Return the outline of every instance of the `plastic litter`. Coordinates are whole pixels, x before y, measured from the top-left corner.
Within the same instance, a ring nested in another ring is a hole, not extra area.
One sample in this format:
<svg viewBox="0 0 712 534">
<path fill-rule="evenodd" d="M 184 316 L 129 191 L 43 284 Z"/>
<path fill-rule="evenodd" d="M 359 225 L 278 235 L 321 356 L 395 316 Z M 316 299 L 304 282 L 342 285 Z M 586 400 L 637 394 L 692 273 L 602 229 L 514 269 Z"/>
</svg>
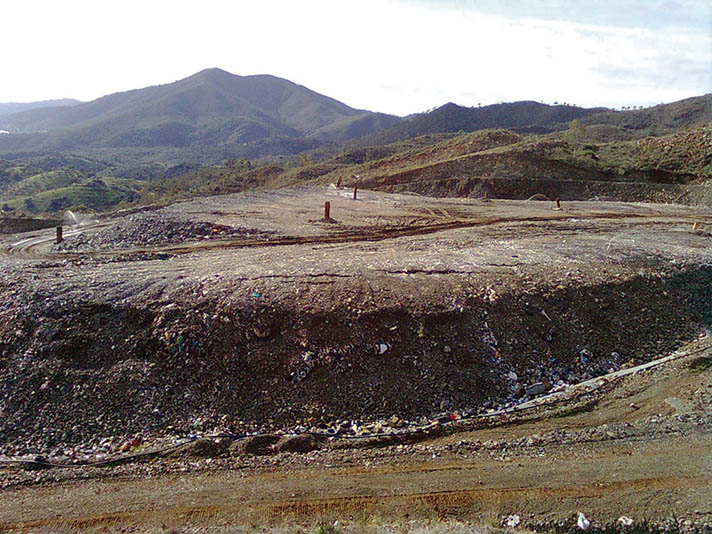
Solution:
<svg viewBox="0 0 712 534">
<path fill-rule="evenodd" d="M 590 521 L 586 518 L 584 514 L 580 512 L 578 512 L 578 516 L 577 523 L 578 528 L 582 530 L 588 530 L 590 526 Z"/>
<path fill-rule="evenodd" d="M 526 394 L 533 396 L 541 394 L 547 391 L 547 386 L 541 382 L 537 382 L 526 387 L 525 390 Z"/>
<path fill-rule="evenodd" d="M 506 527 L 510 528 L 514 528 L 518 526 L 521 522 L 520 516 L 516 514 L 512 514 L 514 515 L 509 515 L 505 520 L 504 522 Z"/>
<path fill-rule="evenodd" d="M 630 518 L 626 516 L 621 516 L 617 521 L 617 523 L 624 527 L 629 527 L 633 525 L 634 521 Z"/>
<path fill-rule="evenodd" d="M 589 350 L 585 348 L 578 353 L 583 364 L 584 363 L 588 363 L 593 356 L 593 353 Z"/>
<path fill-rule="evenodd" d="M 377 347 L 378 354 L 381 355 L 385 353 L 388 350 L 389 346 L 385 343 L 379 343 Z"/>
</svg>

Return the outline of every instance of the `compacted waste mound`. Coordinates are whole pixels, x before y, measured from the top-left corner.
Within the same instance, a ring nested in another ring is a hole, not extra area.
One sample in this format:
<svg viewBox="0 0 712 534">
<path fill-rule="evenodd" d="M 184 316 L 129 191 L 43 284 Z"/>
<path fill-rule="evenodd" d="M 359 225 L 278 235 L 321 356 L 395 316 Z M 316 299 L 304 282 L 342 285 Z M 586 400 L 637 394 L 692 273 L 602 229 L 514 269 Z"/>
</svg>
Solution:
<svg viewBox="0 0 712 534">
<path fill-rule="evenodd" d="M 65 448 L 114 439 L 220 431 L 322 430 L 357 433 L 371 422 L 387 421 L 400 428 L 424 424 L 436 418 L 510 405 L 544 392 L 660 356 L 697 337 L 710 323 L 709 213 L 703 209 L 678 206 L 567 202 L 558 208 L 545 202 L 447 200 L 359 191 L 358 201 L 337 188 L 307 188 L 191 200 L 157 211 L 83 229 L 87 243 L 72 252 L 57 251 L 51 229 L 31 239 L 31 254 L 12 246 L 28 241 L 19 235 L 6 237 L 0 250 L 0 454 L 62 454 Z M 326 198 L 331 204 L 332 220 L 319 219 Z M 177 238 L 178 246 L 164 246 Z"/>
<path fill-rule="evenodd" d="M 0 363 L 0 427 L 5 453 L 21 453 L 29 446 L 42 451 L 99 437 L 201 429 L 238 431 L 280 428 L 337 428 L 342 424 L 395 416 L 400 420 L 414 421 L 437 414 L 512 403 L 557 385 L 575 382 L 657 356 L 698 335 L 707 325 L 712 270 L 704 268 L 665 277 L 636 277 L 625 282 L 577 287 L 541 287 L 537 291 L 468 293 L 468 288 L 443 282 L 420 288 L 421 300 L 407 296 L 412 285 L 345 280 L 325 292 L 313 284 L 298 297 L 285 300 L 279 288 L 255 290 L 239 301 L 198 299 L 188 290 L 182 298 L 130 304 L 66 301 L 38 293 L 9 303 L 1 312 Z"/>
</svg>

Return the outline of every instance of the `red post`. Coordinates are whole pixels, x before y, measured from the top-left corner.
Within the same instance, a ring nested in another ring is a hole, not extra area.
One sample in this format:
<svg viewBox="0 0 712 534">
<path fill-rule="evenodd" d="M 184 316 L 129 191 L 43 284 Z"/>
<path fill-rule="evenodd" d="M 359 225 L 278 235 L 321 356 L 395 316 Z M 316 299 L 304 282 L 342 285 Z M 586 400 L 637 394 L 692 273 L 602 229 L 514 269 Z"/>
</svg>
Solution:
<svg viewBox="0 0 712 534">
<path fill-rule="evenodd" d="M 486 199 L 484 200 L 488 200 L 489 196 L 488 198 L 488 192 L 485 192 L 484 198 Z"/>
<path fill-rule="evenodd" d="M 56 229 L 56 243 L 58 244 L 62 242 L 63 240 L 63 231 L 62 226 L 57 226 Z"/>
<path fill-rule="evenodd" d="M 556 200 L 556 208 L 559 209 L 561 208 L 560 204 L 560 200 L 559 197 L 556 197 L 555 202 Z"/>
<path fill-rule="evenodd" d="M 326 220 L 330 220 L 330 203 L 329 201 L 325 201 L 324 206 L 324 219 Z"/>
<path fill-rule="evenodd" d="M 357 192 L 358 188 L 355 184 L 353 192 L 353 199 L 356 200 L 357 198 Z"/>
</svg>

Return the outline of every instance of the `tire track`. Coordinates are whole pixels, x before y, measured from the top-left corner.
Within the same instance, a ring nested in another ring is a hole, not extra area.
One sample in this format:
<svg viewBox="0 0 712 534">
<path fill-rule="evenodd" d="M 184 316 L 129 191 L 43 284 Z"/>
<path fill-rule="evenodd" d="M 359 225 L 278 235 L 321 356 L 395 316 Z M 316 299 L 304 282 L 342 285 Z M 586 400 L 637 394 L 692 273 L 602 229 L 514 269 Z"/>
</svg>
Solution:
<svg viewBox="0 0 712 534">
<path fill-rule="evenodd" d="M 64 530 L 108 527 L 129 523 L 145 523 L 153 518 L 170 517 L 196 521 L 213 519 L 221 515 L 228 515 L 234 520 L 241 515 L 256 514 L 264 520 L 289 517 L 301 519 L 328 514 L 353 514 L 384 506 L 389 507 L 403 505 L 413 508 L 419 507 L 444 512 L 461 507 L 504 500 L 529 501 L 539 501 L 578 498 L 600 498 L 619 492 L 634 492 L 642 494 L 663 490 L 696 489 L 707 487 L 712 481 L 711 477 L 702 476 L 698 477 L 657 477 L 608 482 L 597 482 L 575 485 L 465 489 L 376 495 L 367 495 L 269 500 L 250 500 L 229 504 L 209 505 L 188 507 L 152 506 L 138 510 L 93 514 L 64 518 L 55 518 L 0 524 L 0 532 L 8 532 L 18 529 L 55 528 Z"/>
<path fill-rule="evenodd" d="M 380 228 L 367 228 L 325 235 L 287 236 L 265 239 L 201 242 L 155 247 L 145 247 L 108 251 L 72 252 L 55 253 L 43 251 L 54 241 L 54 237 L 39 237 L 21 241 L 5 247 L 4 254 L 37 259 L 74 259 L 82 257 L 107 258 L 135 254 L 173 254 L 178 255 L 213 250 L 227 250 L 232 249 L 302 245 L 340 244 L 362 242 L 374 242 L 397 238 L 422 236 L 451 230 L 492 226 L 503 224 L 540 223 L 564 221 L 573 217 L 579 221 L 602 220 L 625 220 L 642 221 L 642 225 L 656 218 L 656 222 L 675 223 L 688 223 L 704 221 L 705 217 L 695 216 L 685 216 L 667 217 L 656 214 L 622 213 L 571 214 L 566 212 L 560 212 L 554 215 L 526 217 L 501 217 L 486 219 L 459 219 L 431 224 L 419 224 L 402 227 Z M 108 225 L 102 224 L 82 231 L 95 231 Z"/>
</svg>

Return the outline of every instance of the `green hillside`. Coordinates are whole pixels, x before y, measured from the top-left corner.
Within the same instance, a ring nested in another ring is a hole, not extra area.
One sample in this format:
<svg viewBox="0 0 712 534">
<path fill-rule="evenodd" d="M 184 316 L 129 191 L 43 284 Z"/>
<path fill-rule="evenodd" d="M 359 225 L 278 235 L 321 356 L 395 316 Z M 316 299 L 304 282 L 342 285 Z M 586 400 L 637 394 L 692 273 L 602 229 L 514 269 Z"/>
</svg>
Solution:
<svg viewBox="0 0 712 534">
<path fill-rule="evenodd" d="M 639 138 L 651 135 L 667 135 L 680 129 L 709 124 L 712 117 L 711 95 L 705 95 L 643 109 L 618 111 L 601 108 L 583 108 L 567 105 L 557 105 L 551 106 L 531 101 L 498 104 L 480 107 L 465 107 L 450 103 L 427 113 L 417 115 L 395 126 L 364 137 L 353 142 L 361 146 L 387 144 L 414 137 L 437 133 L 470 132 L 484 129 L 505 128 L 524 134 L 543 134 L 567 130 L 571 120 L 578 119 L 586 127 L 589 140 L 599 142 Z"/>
<path fill-rule="evenodd" d="M 80 104 L 80 101 L 72 99 L 53 99 L 55 100 L 50 100 L 31 102 L 26 102 L 20 103 L 16 102 L 4 103 L 0 103 L 0 116 L 8 115 L 30 110 L 33 109 L 54 107 L 69 106 Z"/>
<path fill-rule="evenodd" d="M 97 177 L 92 173 L 84 173 L 76 169 L 64 168 L 48 171 L 42 171 L 29 165 L 0 161 L 0 202 L 5 212 L 18 211 L 33 213 L 50 213 L 80 206 L 100 211 L 114 207 L 122 202 L 129 203 L 139 200 L 142 183 L 134 180 L 106 177 Z"/>
<path fill-rule="evenodd" d="M 339 141 L 391 126 L 401 120 L 396 117 L 354 109 L 342 103 L 284 79 L 266 75 L 240 77 L 218 69 L 209 69 L 173 83 L 109 95 L 94 101 L 73 106 L 37 109 L 0 117 L 0 128 L 21 134 L 0 136 L 0 153 L 10 156 L 44 153 L 52 151 L 80 151 L 88 155 L 99 149 L 110 149 L 116 152 L 129 148 L 147 149 L 146 159 L 165 160 L 175 148 L 189 157 L 170 158 L 175 162 L 198 160 L 203 163 L 215 162 L 225 158 L 281 153 L 294 153 L 311 148 L 324 141 Z M 281 141 L 286 139 L 295 140 L 292 144 Z"/>
</svg>

